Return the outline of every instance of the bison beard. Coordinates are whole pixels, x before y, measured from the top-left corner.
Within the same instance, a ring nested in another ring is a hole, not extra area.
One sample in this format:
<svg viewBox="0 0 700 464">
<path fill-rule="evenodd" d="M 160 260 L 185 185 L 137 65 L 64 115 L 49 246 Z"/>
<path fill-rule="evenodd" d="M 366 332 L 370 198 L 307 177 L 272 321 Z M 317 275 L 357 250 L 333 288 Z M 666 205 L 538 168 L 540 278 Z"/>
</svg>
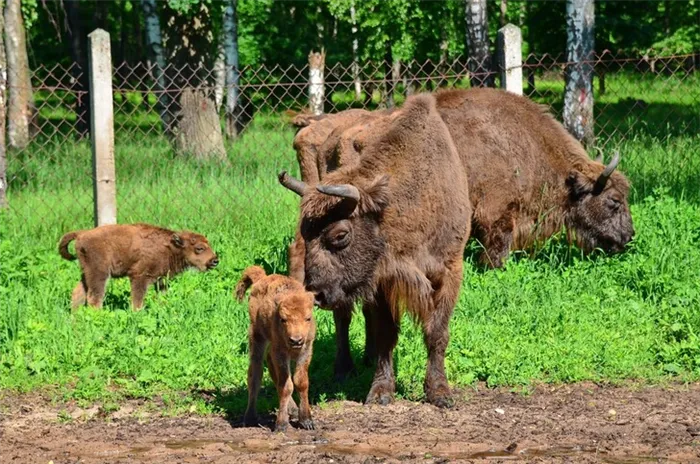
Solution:
<svg viewBox="0 0 700 464">
<path fill-rule="evenodd" d="M 399 320 L 404 307 L 422 325 L 428 353 L 425 391 L 428 401 L 439 406 L 451 405 L 451 396 L 444 370 L 444 357 L 449 338 L 448 325 L 458 294 L 462 278 L 462 254 L 470 229 L 471 208 L 465 170 L 446 127 L 438 113 L 432 95 L 421 95 L 409 99 L 403 109 L 370 120 L 361 128 L 355 128 L 353 144 L 337 148 L 340 158 L 350 149 L 359 152 L 356 161 L 328 174 L 315 189 L 284 174 L 280 175 L 280 183 L 303 197 L 299 236 L 304 244 L 304 275 L 306 286 L 324 306 L 345 310 L 358 298 L 365 299 L 377 353 L 377 368 L 367 402 L 385 404 L 392 400 L 394 391 L 393 351 L 398 339 Z"/>
<path fill-rule="evenodd" d="M 597 248 L 613 253 L 622 251 L 634 234 L 627 198 L 629 186 L 623 175 L 615 171 L 619 158 L 618 154 L 604 167 L 602 157 L 591 161 L 581 145 L 542 107 L 522 97 L 494 89 L 444 90 L 436 94 L 437 108 L 455 143 L 469 178 L 469 194 L 474 209 L 472 235 L 485 247 L 480 260 L 488 267 L 502 267 L 511 249 L 526 249 L 566 227 L 570 238 L 588 253 Z M 312 184 L 339 167 L 356 164 L 362 149 L 362 138 L 356 135 L 391 111 L 373 112 L 350 110 L 316 119 L 301 118 L 294 122 L 300 129 L 294 141 L 303 180 Z M 352 305 L 334 308 L 337 349 L 335 370 L 337 379 L 343 379 L 353 368 L 349 349 L 348 330 L 352 315 Z M 304 242 L 299 230 L 289 250 L 290 274 L 301 281 L 304 277 Z M 372 333 L 371 302 L 366 302 L 363 308 L 367 334 Z M 372 361 L 375 352 L 372 337 L 368 335 L 364 362 Z"/>
</svg>

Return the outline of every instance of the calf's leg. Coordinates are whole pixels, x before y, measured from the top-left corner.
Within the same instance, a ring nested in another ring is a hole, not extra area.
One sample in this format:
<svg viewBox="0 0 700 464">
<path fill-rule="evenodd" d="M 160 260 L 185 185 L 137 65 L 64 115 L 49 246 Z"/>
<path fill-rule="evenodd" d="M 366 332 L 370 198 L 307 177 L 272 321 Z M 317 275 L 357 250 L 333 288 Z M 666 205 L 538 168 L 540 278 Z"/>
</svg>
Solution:
<svg viewBox="0 0 700 464">
<path fill-rule="evenodd" d="M 142 276 L 136 276 L 130 277 L 131 285 L 131 291 L 132 305 L 134 310 L 140 310 L 143 306 L 143 301 L 149 285 L 153 283 L 153 279 Z"/>
<path fill-rule="evenodd" d="M 85 275 L 81 276 L 81 281 L 77 284 L 72 293 L 71 304 L 72 309 L 76 309 L 86 303 L 87 291 L 85 280 Z"/>
<path fill-rule="evenodd" d="M 244 418 L 244 424 L 247 426 L 257 425 L 257 419 L 256 404 L 261 384 L 263 369 L 262 365 L 264 356 L 266 341 L 252 334 L 249 337 L 249 345 L 250 355 L 248 372 L 247 376 L 248 398 L 248 402 L 246 412 Z M 267 364 L 271 372 L 275 369 L 272 364 Z"/>
<path fill-rule="evenodd" d="M 393 401 L 393 397 L 395 389 L 395 381 L 393 367 L 393 351 L 396 345 L 398 338 L 399 325 L 393 316 L 388 303 L 383 294 L 379 293 L 375 298 L 376 304 L 373 313 L 375 328 L 375 344 L 377 352 L 377 363 L 374 377 L 370 391 L 365 402 L 369 404 L 375 403 L 385 405 Z"/>
<path fill-rule="evenodd" d="M 298 392 L 300 397 L 299 410 L 299 423 L 302 428 L 308 430 L 313 430 L 314 428 L 308 396 L 309 382 L 308 371 L 312 353 L 312 349 L 310 344 L 305 351 L 299 358 L 297 362 L 293 380 L 294 386 Z"/>
<path fill-rule="evenodd" d="M 268 371 L 272 380 L 273 385 L 277 386 L 278 382 L 277 378 L 277 374 L 274 368 L 273 369 L 273 364 L 271 355 L 271 351 L 268 351 L 266 358 L 267 365 L 268 367 Z M 294 416 L 298 415 L 298 408 L 295 401 L 294 401 L 293 397 L 290 397 L 288 408 L 288 412 L 290 416 Z"/>
<path fill-rule="evenodd" d="M 85 282 L 87 289 L 87 301 L 88 305 L 98 308 L 101 308 L 105 293 L 106 284 L 109 277 L 109 272 L 93 271 L 94 270 L 88 271 L 86 270 L 84 275 L 85 277 L 84 283 Z"/>
<path fill-rule="evenodd" d="M 272 353 L 271 359 L 273 363 L 273 367 L 276 371 L 277 385 L 276 383 L 279 399 L 279 408 L 277 416 L 275 431 L 285 432 L 289 426 L 289 412 L 288 414 L 289 403 L 294 389 L 294 385 L 290 373 L 288 356 L 284 353 Z"/>
</svg>

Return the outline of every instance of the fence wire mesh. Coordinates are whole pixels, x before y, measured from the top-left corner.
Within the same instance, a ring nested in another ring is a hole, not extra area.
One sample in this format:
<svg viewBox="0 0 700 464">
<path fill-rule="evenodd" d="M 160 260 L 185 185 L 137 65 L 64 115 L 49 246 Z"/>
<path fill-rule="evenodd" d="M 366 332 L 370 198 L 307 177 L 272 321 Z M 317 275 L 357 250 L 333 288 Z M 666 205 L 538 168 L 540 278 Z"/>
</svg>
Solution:
<svg viewBox="0 0 700 464">
<path fill-rule="evenodd" d="M 224 228 L 254 235 L 260 228 L 276 226 L 278 221 L 288 224 L 295 213 L 296 200 L 277 185 L 276 173 L 284 169 L 299 174 L 293 144 L 296 129 L 290 125 L 290 113 L 304 111 L 308 107 L 309 66 L 262 66 L 241 68 L 237 86 L 227 86 L 225 70 L 169 66 L 161 72 L 148 63 L 116 65 L 113 71 L 115 151 L 119 222 L 149 222 L 173 227 Z M 33 112 L 29 144 L 13 147 L 8 139 L 7 163 L 9 216 L 14 228 L 30 223 L 36 231 L 92 227 L 93 219 L 93 178 L 89 129 L 89 97 L 85 70 L 73 65 L 36 68 L 31 74 Z M 596 71 L 593 84 L 596 145 L 604 149 L 647 137 L 664 138 L 700 133 L 700 79 L 698 55 L 669 56 L 654 59 L 619 57 L 605 51 L 590 62 Z M 401 104 L 409 94 L 448 88 L 469 88 L 472 63 L 463 59 L 433 62 L 335 64 L 324 66 L 324 112 L 333 113 L 352 108 L 372 109 Z M 528 56 L 523 61 L 524 94 L 549 107 L 559 121 L 562 117 L 565 61 L 562 56 Z M 689 153 L 686 162 L 699 164 L 698 153 Z"/>
</svg>

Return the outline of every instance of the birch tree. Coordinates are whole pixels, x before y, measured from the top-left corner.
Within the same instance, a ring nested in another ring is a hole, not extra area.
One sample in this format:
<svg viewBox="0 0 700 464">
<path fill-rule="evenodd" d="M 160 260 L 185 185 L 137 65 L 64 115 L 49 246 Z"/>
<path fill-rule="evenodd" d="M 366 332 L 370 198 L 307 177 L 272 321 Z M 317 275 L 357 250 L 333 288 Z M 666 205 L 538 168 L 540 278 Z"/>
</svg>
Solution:
<svg viewBox="0 0 700 464">
<path fill-rule="evenodd" d="M 238 11 L 237 7 L 238 0 L 228 0 L 224 11 L 223 28 L 223 32 L 225 63 L 226 103 L 225 109 L 226 135 L 229 138 L 236 138 L 243 125 L 240 117 L 241 112 L 239 82 L 240 83 L 239 55 L 238 34 Z"/>
<path fill-rule="evenodd" d="M 593 92 L 592 88 L 594 49 L 594 0 L 566 0 L 566 19 L 567 33 L 566 60 L 568 64 L 565 70 L 565 87 L 563 117 L 565 126 L 571 134 L 586 145 L 593 144 L 594 138 Z"/>
<path fill-rule="evenodd" d="M 30 141 L 30 128 L 33 112 L 32 91 L 30 71 L 28 61 L 26 35 L 21 9 L 21 0 L 7 0 L 4 9 L 4 20 L 5 46 L 7 66 L 7 82 L 9 90 L 7 125 L 7 133 L 9 146 L 16 148 L 25 148 Z"/>
<path fill-rule="evenodd" d="M 488 31 L 487 0 L 465 0 L 466 38 L 466 47 L 468 52 L 470 76 L 470 82 L 472 87 L 493 87 L 493 78 L 491 74 L 491 66 L 490 45 Z"/>
<path fill-rule="evenodd" d="M 164 131 L 169 135 L 172 130 L 172 115 L 170 111 L 170 97 L 166 90 L 165 73 L 166 63 L 162 39 L 160 20 L 157 9 L 156 0 L 141 0 L 144 18 L 146 38 L 146 44 L 148 51 L 148 55 L 152 64 L 152 76 L 155 82 L 155 88 L 157 95 L 157 105 Z"/>
<path fill-rule="evenodd" d="M 6 140 L 5 136 L 6 132 L 6 70 L 7 70 L 4 39 L 4 34 L 0 33 L 0 209 L 7 207 L 7 200 L 6 149 Z M 4 19 L 4 15 L 0 14 L 0 31 L 5 31 Z M 0 12 L 4 10 L 4 0 L 0 0 Z"/>
</svg>

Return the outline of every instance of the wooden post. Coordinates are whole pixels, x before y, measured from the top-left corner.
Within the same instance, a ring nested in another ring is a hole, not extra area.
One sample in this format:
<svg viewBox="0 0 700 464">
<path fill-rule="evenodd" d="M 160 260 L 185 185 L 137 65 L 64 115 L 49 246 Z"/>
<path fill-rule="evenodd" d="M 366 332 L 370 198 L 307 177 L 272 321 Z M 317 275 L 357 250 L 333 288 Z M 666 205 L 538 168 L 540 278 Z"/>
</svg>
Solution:
<svg viewBox="0 0 700 464">
<path fill-rule="evenodd" d="M 93 163 L 94 209 L 95 225 L 116 224 L 117 220 L 114 150 L 112 75 L 110 41 L 109 33 L 101 29 L 97 29 L 88 35 L 89 47 L 90 115 Z"/>
<path fill-rule="evenodd" d="M 308 58 L 309 64 L 309 107 L 314 115 L 321 115 L 324 111 L 324 102 L 325 98 L 324 79 L 325 54 L 322 49 L 321 53 L 313 52 L 310 53 Z"/>
<path fill-rule="evenodd" d="M 510 23 L 498 30 L 497 42 L 498 56 L 498 63 L 501 79 L 501 87 L 507 91 L 520 95 L 523 94 L 522 52 L 522 36 L 520 28 Z"/>
</svg>

